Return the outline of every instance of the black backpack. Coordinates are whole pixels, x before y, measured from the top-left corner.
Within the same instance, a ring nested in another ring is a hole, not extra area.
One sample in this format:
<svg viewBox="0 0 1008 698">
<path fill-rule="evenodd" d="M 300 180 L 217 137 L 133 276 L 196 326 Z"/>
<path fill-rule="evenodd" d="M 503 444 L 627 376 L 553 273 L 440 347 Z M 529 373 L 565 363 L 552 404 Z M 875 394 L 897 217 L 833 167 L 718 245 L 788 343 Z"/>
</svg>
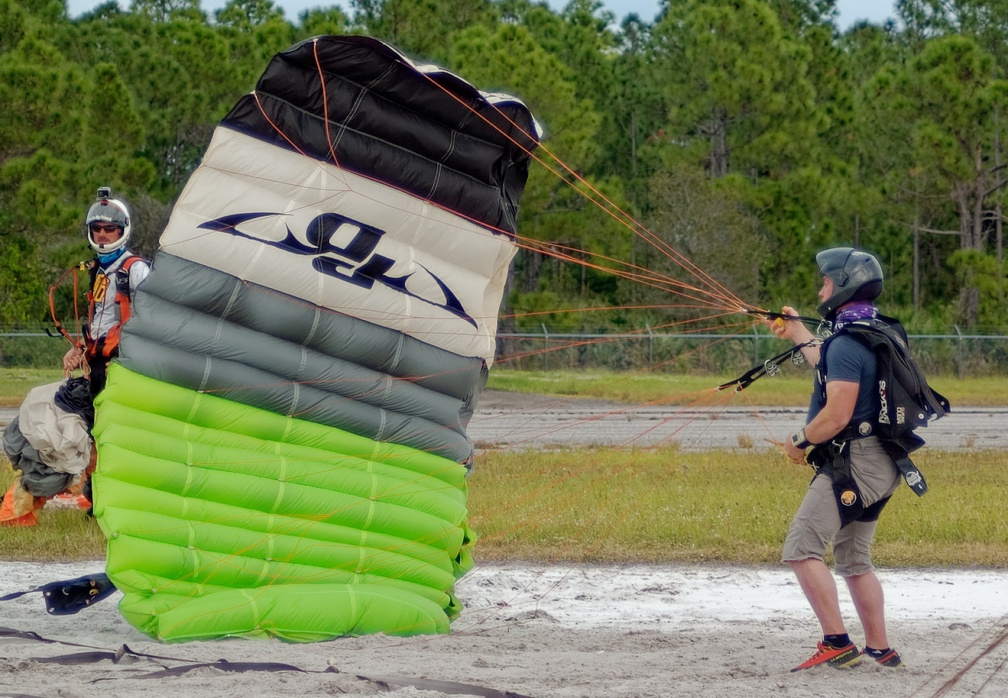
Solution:
<svg viewBox="0 0 1008 698">
<path fill-rule="evenodd" d="M 875 432 L 901 471 L 909 486 L 920 496 L 928 489 L 923 477 L 908 456 L 926 442 L 914 430 L 928 425 L 930 420 L 940 418 L 950 411 L 950 403 L 945 397 L 930 387 L 924 374 L 909 354 L 906 333 L 897 319 L 880 315 L 877 319 L 860 320 L 844 325 L 833 337 L 846 333 L 856 338 L 873 352 L 877 360 L 877 387 L 880 400 L 880 409 Z"/>
</svg>

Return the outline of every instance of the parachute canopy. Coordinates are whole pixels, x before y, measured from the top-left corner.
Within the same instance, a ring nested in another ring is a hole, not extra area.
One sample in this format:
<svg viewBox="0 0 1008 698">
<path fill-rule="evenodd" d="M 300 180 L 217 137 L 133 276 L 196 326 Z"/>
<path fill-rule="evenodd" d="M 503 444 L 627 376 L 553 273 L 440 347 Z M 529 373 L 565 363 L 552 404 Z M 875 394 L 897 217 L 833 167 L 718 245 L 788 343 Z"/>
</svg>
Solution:
<svg viewBox="0 0 1008 698">
<path fill-rule="evenodd" d="M 172 211 L 149 277 L 140 287 L 121 344 L 122 355 L 97 403 L 95 429 L 100 464 L 94 477 L 95 513 L 108 539 L 107 573 L 124 595 L 120 610 L 138 629 L 167 642 L 232 636 L 274 636 L 302 642 L 363 633 L 409 634 L 443 632 L 459 610 L 453 583 L 471 567 L 465 476 L 475 451 L 465 429 L 493 359 L 497 315 L 514 246 L 518 205 L 539 131 L 527 107 L 512 97 L 487 95 L 445 70 L 415 64 L 389 46 L 371 38 L 342 36 L 312 38 L 274 56 L 253 93 L 242 98 L 215 131 L 211 144 Z"/>
</svg>

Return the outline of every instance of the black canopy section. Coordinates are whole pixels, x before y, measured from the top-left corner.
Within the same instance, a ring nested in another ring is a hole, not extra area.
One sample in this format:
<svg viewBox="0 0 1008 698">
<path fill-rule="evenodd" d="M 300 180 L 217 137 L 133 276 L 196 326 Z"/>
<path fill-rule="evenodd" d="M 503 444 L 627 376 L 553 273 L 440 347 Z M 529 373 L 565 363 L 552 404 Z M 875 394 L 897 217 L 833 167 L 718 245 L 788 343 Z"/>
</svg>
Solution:
<svg viewBox="0 0 1008 698">
<path fill-rule="evenodd" d="M 242 98 L 221 124 L 259 139 L 382 181 L 495 229 L 515 234 L 519 200 L 527 178 L 530 155 L 538 143 L 539 129 L 527 107 L 514 97 L 486 95 L 458 76 L 434 66 L 419 66 L 385 43 L 367 36 L 323 36 L 305 40 L 273 57 L 253 93 Z"/>
</svg>

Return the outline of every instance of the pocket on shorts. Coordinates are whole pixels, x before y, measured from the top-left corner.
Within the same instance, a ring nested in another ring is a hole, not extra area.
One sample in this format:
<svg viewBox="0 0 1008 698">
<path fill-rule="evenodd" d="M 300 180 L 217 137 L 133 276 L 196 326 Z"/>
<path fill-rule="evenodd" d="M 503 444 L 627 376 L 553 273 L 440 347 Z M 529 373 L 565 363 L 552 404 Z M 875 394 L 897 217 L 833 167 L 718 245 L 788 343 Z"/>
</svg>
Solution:
<svg viewBox="0 0 1008 698">
<path fill-rule="evenodd" d="M 864 505 L 868 506 L 892 494 L 900 482 L 900 475 L 898 469 L 878 438 L 874 436 L 850 441 L 851 472 L 860 490 Z"/>
</svg>

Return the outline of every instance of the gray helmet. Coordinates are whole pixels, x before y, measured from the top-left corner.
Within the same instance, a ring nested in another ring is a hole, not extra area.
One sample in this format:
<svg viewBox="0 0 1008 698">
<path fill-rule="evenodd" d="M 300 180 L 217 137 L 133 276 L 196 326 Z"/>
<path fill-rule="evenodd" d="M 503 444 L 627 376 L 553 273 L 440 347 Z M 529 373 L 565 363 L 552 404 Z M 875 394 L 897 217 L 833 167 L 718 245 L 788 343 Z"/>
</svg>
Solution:
<svg viewBox="0 0 1008 698">
<path fill-rule="evenodd" d="M 97 191 L 97 197 L 95 202 L 90 208 L 86 217 L 86 230 L 89 243 L 92 249 L 98 253 L 109 253 L 121 248 L 125 247 L 130 236 L 132 226 L 128 209 L 122 201 L 112 198 L 111 188 L 101 186 Z M 123 233 L 116 241 L 103 245 L 97 243 L 91 233 L 91 225 L 98 222 L 115 224 L 122 228 Z"/>
<path fill-rule="evenodd" d="M 883 272 L 880 264 L 874 256 L 866 252 L 849 247 L 827 249 L 816 254 L 816 261 L 822 275 L 833 280 L 833 294 L 818 306 L 818 311 L 825 319 L 831 319 L 839 307 L 853 301 L 873 301 L 881 294 L 883 286 Z"/>
</svg>

